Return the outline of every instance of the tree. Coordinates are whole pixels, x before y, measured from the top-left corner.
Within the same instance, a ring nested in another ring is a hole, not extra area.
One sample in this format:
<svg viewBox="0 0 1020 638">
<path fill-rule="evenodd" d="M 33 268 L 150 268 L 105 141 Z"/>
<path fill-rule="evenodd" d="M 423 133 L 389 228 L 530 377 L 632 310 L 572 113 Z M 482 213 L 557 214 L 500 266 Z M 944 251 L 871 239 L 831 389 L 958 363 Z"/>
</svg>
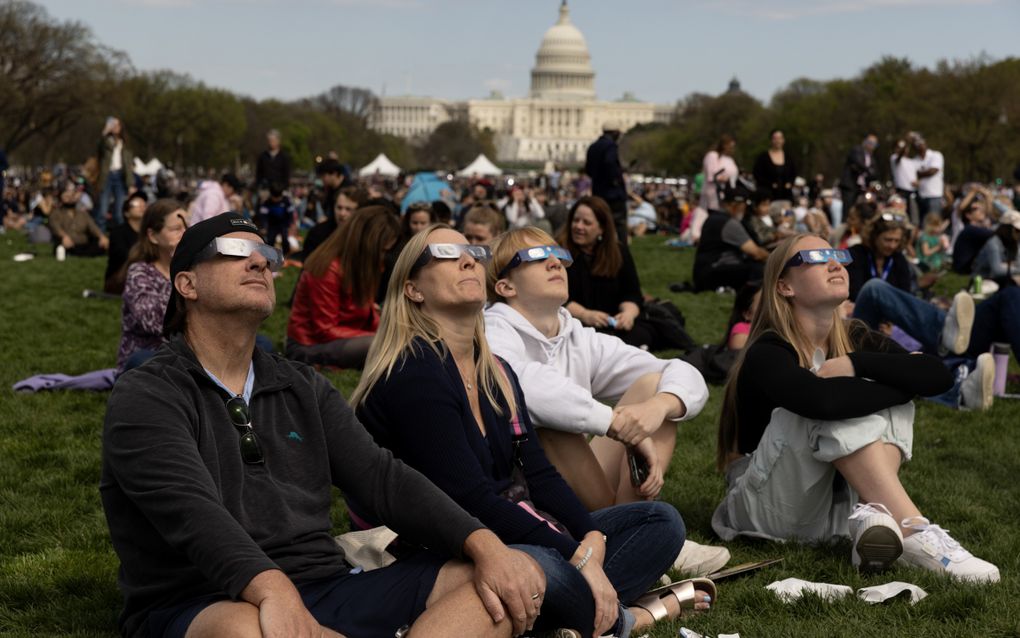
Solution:
<svg viewBox="0 0 1020 638">
<path fill-rule="evenodd" d="M 115 76 L 127 67 L 126 58 L 97 42 L 88 28 L 79 22 L 60 22 L 52 18 L 44 8 L 23 0 L 8 0 L 0 5 L 0 128 L 4 133 L 3 144 L 9 154 L 36 135 L 54 139 L 88 115 L 94 115 L 113 87 Z"/>
<path fill-rule="evenodd" d="M 310 100 L 314 105 L 327 112 L 343 112 L 351 115 L 360 120 L 363 124 L 367 124 L 368 117 L 378 105 L 378 99 L 370 90 L 356 87 L 350 87 L 342 85 L 336 85 L 325 92 L 315 97 Z"/>
<path fill-rule="evenodd" d="M 417 153 L 420 166 L 441 169 L 451 169 L 464 166 L 480 154 L 483 153 L 491 157 L 495 155 L 495 147 L 491 130 L 480 131 L 465 121 L 453 120 L 439 125 L 426 140 Z"/>
<path fill-rule="evenodd" d="M 120 112 L 130 135 L 136 154 L 144 158 L 158 157 L 179 167 L 196 166 L 218 169 L 233 165 L 236 159 L 237 149 L 246 128 L 244 108 L 236 96 L 228 91 L 210 88 L 188 76 L 167 70 L 129 76 L 121 83 L 118 99 Z"/>
</svg>

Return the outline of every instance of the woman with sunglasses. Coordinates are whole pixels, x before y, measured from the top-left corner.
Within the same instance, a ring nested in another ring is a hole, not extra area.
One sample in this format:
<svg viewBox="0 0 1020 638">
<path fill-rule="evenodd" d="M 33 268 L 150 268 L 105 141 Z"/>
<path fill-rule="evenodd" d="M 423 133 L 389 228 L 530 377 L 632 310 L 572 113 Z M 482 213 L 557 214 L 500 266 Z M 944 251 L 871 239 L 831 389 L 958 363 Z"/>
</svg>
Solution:
<svg viewBox="0 0 1020 638">
<path fill-rule="evenodd" d="M 861 243 L 848 249 L 853 261 L 845 267 L 849 275 L 849 300 L 855 301 L 860 290 L 867 281 L 873 278 L 879 278 L 904 291 L 911 292 L 913 287 L 913 278 L 910 265 L 902 251 L 907 235 L 907 226 L 906 217 L 900 214 L 891 212 L 883 212 L 869 220 L 863 228 Z"/>
<path fill-rule="evenodd" d="M 990 582 L 999 580 L 998 568 L 969 553 L 943 529 L 925 518 L 898 478 L 899 466 L 912 455 L 913 396 L 938 394 L 952 386 L 952 377 L 937 357 L 908 353 L 890 340 L 858 323 L 842 321 L 839 308 L 848 295 L 847 251 L 833 249 L 819 237 L 798 235 L 781 243 L 767 261 L 761 301 L 753 319 L 750 338 L 728 381 L 720 421 L 716 464 L 726 473 L 728 492 L 711 520 L 715 532 L 728 541 L 740 535 L 776 540 L 826 543 L 851 535 L 853 564 L 863 570 L 883 570 L 897 561 L 967 580 Z"/>
<path fill-rule="evenodd" d="M 487 337 L 494 352 L 507 361 L 518 375 L 528 401 L 529 411 L 547 456 L 588 509 L 593 511 L 615 504 L 655 499 L 658 495 L 676 443 L 677 422 L 695 417 L 707 401 L 708 391 L 702 376 L 690 365 L 677 359 L 663 360 L 616 337 L 584 328 L 563 306 L 568 294 L 567 272 L 573 257 L 539 229 L 520 229 L 501 235 L 493 245 L 493 259 L 487 270 L 491 307 L 485 312 Z M 634 484 L 629 469 L 628 450 L 650 467 L 646 480 Z"/>
<path fill-rule="evenodd" d="M 385 207 L 368 206 L 359 209 L 307 258 L 296 288 L 291 312 L 288 320 L 286 353 L 289 358 L 309 364 L 333 366 L 343 368 L 359 368 L 363 366 L 379 322 L 379 315 L 375 297 L 382 276 L 384 256 L 398 240 L 399 222 Z"/>
<path fill-rule="evenodd" d="M 582 631 L 585 636 L 611 631 L 618 636 L 627 636 L 635 623 L 650 624 L 654 615 L 677 616 L 682 603 L 705 608 L 713 591 L 697 594 L 693 583 L 676 586 L 680 593 L 660 592 L 644 603 L 652 612 L 620 607 L 620 601 L 635 601 L 671 564 L 683 541 L 683 522 L 673 507 L 656 501 L 617 506 L 590 515 L 546 458 L 533 431 L 521 390 L 512 368 L 493 355 L 485 338 L 482 310 L 485 300 L 485 265 L 491 254 L 488 247 L 468 245 L 463 235 L 443 225 L 434 225 L 412 238 L 399 256 L 388 288 L 379 329 L 360 382 L 352 397 L 359 418 L 378 443 L 418 470 L 507 542 L 530 554 L 546 572 L 547 584 L 536 631 L 567 627 Z M 370 525 L 371 513 L 349 501 L 353 523 Z"/>
</svg>

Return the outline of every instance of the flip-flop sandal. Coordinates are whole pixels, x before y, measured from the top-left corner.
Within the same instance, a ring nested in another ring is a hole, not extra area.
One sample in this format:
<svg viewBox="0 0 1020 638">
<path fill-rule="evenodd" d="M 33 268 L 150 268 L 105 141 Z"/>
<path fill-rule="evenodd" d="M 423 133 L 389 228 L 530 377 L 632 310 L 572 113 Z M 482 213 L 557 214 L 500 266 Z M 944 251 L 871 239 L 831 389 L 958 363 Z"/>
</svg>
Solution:
<svg viewBox="0 0 1020 638">
<path fill-rule="evenodd" d="M 650 591 L 635 602 L 633 606 L 643 609 L 649 613 L 656 622 L 667 618 L 674 619 L 682 615 L 686 611 L 693 610 L 697 601 L 695 600 L 696 590 L 700 589 L 710 595 L 712 604 L 716 601 L 717 589 L 713 581 L 706 578 L 694 578 L 681 581 Z M 662 599 L 672 595 L 678 600 L 680 613 L 675 617 L 670 617 L 669 612 Z"/>
</svg>

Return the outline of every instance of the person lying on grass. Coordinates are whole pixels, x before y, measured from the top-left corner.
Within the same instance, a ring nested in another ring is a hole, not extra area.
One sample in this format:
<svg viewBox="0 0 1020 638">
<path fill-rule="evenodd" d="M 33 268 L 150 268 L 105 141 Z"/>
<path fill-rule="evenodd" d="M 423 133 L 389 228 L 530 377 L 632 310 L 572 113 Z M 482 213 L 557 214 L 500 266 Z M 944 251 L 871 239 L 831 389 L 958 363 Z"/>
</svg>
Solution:
<svg viewBox="0 0 1020 638">
<path fill-rule="evenodd" d="M 685 532 L 681 517 L 670 504 L 654 501 L 617 505 L 589 513 L 547 459 L 527 417 L 526 398 L 511 367 L 491 353 L 485 337 L 483 309 L 486 300 L 485 265 L 490 255 L 488 247 L 468 244 L 464 236 L 445 225 L 433 225 L 412 238 L 400 253 L 388 288 L 378 332 L 353 399 L 361 421 L 378 442 L 425 475 L 499 535 L 502 540 L 536 558 L 547 576 L 548 587 L 536 628 L 543 631 L 565 628 L 579 631 L 586 637 L 608 633 L 624 638 L 635 628 L 649 627 L 658 617 L 678 617 L 683 606 L 705 609 L 715 592 L 710 582 L 687 581 L 645 599 L 641 596 L 670 566 L 682 546 Z M 348 500 L 351 511 L 362 515 L 366 510 L 357 497 Z M 650 486 L 657 491 L 661 476 Z"/>
<path fill-rule="evenodd" d="M 120 629 L 129 636 L 338 636 L 391 638 L 407 624 L 413 637 L 510 636 L 533 626 L 545 591 L 544 575 L 528 555 L 511 549 L 422 476 L 373 443 L 338 392 L 310 367 L 255 349 L 256 329 L 275 309 L 273 275 L 284 259 L 278 250 L 263 243 L 255 225 L 234 213 L 223 213 L 186 230 L 170 264 L 174 287 L 163 327 L 171 342 L 145 364 L 122 375 L 110 397 L 104 427 L 100 492 L 114 548 L 120 559 L 119 583 L 126 599 Z M 354 573 L 332 536 L 330 512 L 333 485 L 363 502 L 379 519 L 438 553 L 423 551 L 376 571 Z M 468 557 L 473 563 L 448 560 L 450 555 Z"/>
<path fill-rule="evenodd" d="M 832 249 L 827 242 L 814 236 L 798 235 L 782 242 L 767 260 L 760 304 L 752 320 L 750 340 L 730 375 L 720 418 L 717 461 L 726 474 L 728 491 L 711 520 L 715 532 L 726 541 L 741 535 L 778 540 L 825 542 L 850 535 L 852 542 L 852 564 L 864 570 L 884 570 L 897 561 L 973 581 L 998 582 L 999 568 L 969 553 L 942 528 L 924 517 L 898 478 L 899 466 L 912 455 L 913 396 L 944 393 L 952 384 L 951 375 L 936 356 L 908 353 L 892 341 L 857 322 L 842 321 L 838 309 L 848 296 L 848 251 Z"/>
</svg>

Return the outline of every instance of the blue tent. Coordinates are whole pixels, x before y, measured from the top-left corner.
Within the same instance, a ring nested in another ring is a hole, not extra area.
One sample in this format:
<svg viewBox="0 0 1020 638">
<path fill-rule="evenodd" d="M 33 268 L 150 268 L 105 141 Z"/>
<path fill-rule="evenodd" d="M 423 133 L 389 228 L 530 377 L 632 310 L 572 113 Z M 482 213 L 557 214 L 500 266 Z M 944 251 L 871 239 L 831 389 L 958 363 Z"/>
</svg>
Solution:
<svg viewBox="0 0 1020 638">
<path fill-rule="evenodd" d="M 401 204 L 401 214 L 405 213 L 410 204 L 420 202 L 430 203 L 443 199 L 443 191 L 450 192 L 451 188 L 448 182 L 434 173 L 428 172 L 423 172 L 415 175 L 411 185 Z"/>
</svg>

